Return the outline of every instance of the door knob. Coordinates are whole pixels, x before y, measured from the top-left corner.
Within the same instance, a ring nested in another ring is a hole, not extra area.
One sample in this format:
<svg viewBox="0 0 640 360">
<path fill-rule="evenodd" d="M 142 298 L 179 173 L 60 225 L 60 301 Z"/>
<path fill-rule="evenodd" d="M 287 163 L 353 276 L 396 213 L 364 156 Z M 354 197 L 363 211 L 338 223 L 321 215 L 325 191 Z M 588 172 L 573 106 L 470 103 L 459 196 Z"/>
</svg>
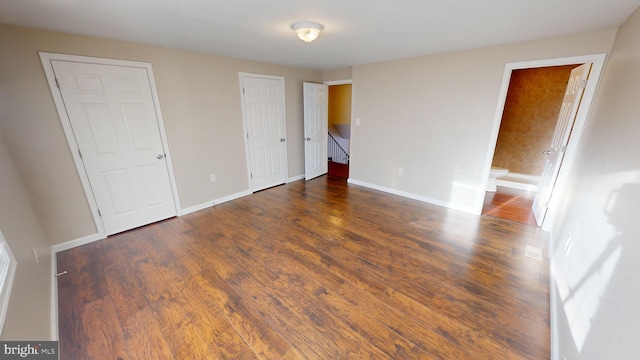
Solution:
<svg viewBox="0 0 640 360">
<path fill-rule="evenodd" d="M 161 160 L 159 159 L 164 159 L 165 157 L 165 155 L 163 154 L 158 154 L 157 157 L 157 159 Z"/>
<path fill-rule="evenodd" d="M 281 142 L 285 142 L 285 138 L 281 138 L 280 141 Z"/>
<path fill-rule="evenodd" d="M 307 136 L 306 141 L 311 141 L 311 139 L 312 138 L 308 137 Z"/>
<path fill-rule="evenodd" d="M 550 150 L 543 150 L 543 154 L 548 155 L 550 155 Z"/>
</svg>

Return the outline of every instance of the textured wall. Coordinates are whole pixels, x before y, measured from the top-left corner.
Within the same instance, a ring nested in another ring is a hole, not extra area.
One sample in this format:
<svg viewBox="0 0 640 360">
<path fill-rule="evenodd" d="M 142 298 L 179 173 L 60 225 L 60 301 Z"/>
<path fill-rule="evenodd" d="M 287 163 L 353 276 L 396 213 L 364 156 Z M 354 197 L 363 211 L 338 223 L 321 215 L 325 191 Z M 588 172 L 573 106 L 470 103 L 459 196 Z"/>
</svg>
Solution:
<svg viewBox="0 0 640 360">
<path fill-rule="evenodd" d="M 561 66 L 515 70 L 512 74 L 492 165 L 509 169 L 512 172 L 538 176 L 542 173 L 546 158 L 541 152 L 547 148 L 551 142 L 565 90 L 571 70 L 578 65 Z"/>
</svg>

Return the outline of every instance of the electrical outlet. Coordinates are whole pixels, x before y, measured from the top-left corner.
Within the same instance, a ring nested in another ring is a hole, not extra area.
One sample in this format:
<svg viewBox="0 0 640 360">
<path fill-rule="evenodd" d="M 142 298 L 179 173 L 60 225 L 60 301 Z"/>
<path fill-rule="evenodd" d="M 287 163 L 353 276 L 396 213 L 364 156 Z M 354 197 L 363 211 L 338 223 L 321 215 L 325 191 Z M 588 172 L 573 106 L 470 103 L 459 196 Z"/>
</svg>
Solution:
<svg viewBox="0 0 640 360">
<path fill-rule="evenodd" d="M 216 177 L 215 174 L 211 173 L 213 174 L 210 174 L 210 182 L 214 182 L 216 181 Z"/>
<path fill-rule="evenodd" d="M 35 247 L 32 246 L 32 250 L 31 248 L 34 257 L 37 263 L 39 263 L 39 257 L 36 251 Z"/>
<path fill-rule="evenodd" d="M 398 175 L 402 176 L 404 173 L 404 169 L 402 168 L 398 168 Z"/>
<path fill-rule="evenodd" d="M 357 118 L 355 120 L 355 125 L 358 126 L 360 125 L 360 120 L 361 119 Z"/>
</svg>

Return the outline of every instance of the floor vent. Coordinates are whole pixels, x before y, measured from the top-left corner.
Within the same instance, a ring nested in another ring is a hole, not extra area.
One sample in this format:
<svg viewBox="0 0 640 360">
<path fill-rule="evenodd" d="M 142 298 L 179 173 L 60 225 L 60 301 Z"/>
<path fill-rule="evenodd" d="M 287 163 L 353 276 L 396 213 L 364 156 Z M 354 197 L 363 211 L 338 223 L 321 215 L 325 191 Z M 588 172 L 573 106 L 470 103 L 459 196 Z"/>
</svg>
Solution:
<svg viewBox="0 0 640 360">
<path fill-rule="evenodd" d="M 525 256 L 539 261 L 542 261 L 543 252 L 541 248 L 528 245 L 526 245 L 525 252 Z"/>
</svg>

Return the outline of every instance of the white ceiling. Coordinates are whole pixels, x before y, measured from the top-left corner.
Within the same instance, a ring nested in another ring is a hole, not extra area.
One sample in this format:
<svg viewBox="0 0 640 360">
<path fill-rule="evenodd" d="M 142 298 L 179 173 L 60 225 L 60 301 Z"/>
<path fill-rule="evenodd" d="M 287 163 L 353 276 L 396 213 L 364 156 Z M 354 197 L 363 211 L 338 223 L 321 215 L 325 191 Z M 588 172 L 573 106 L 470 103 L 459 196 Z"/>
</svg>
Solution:
<svg viewBox="0 0 640 360">
<path fill-rule="evenodd" d="M 156 45 L 233 57 L 323 70 L 344 68 L 353 65 L 550 37 L 618 26 L 640 5 L 640 0 L 367 0 L 79 0 L 0 0 L 0 23 L 10 24 Z M 297 38 L 290 28 L 291 23 L 308 20 L 322 23 L 326 28 L 314 43 L 306 44 Z"/>
</svg>

